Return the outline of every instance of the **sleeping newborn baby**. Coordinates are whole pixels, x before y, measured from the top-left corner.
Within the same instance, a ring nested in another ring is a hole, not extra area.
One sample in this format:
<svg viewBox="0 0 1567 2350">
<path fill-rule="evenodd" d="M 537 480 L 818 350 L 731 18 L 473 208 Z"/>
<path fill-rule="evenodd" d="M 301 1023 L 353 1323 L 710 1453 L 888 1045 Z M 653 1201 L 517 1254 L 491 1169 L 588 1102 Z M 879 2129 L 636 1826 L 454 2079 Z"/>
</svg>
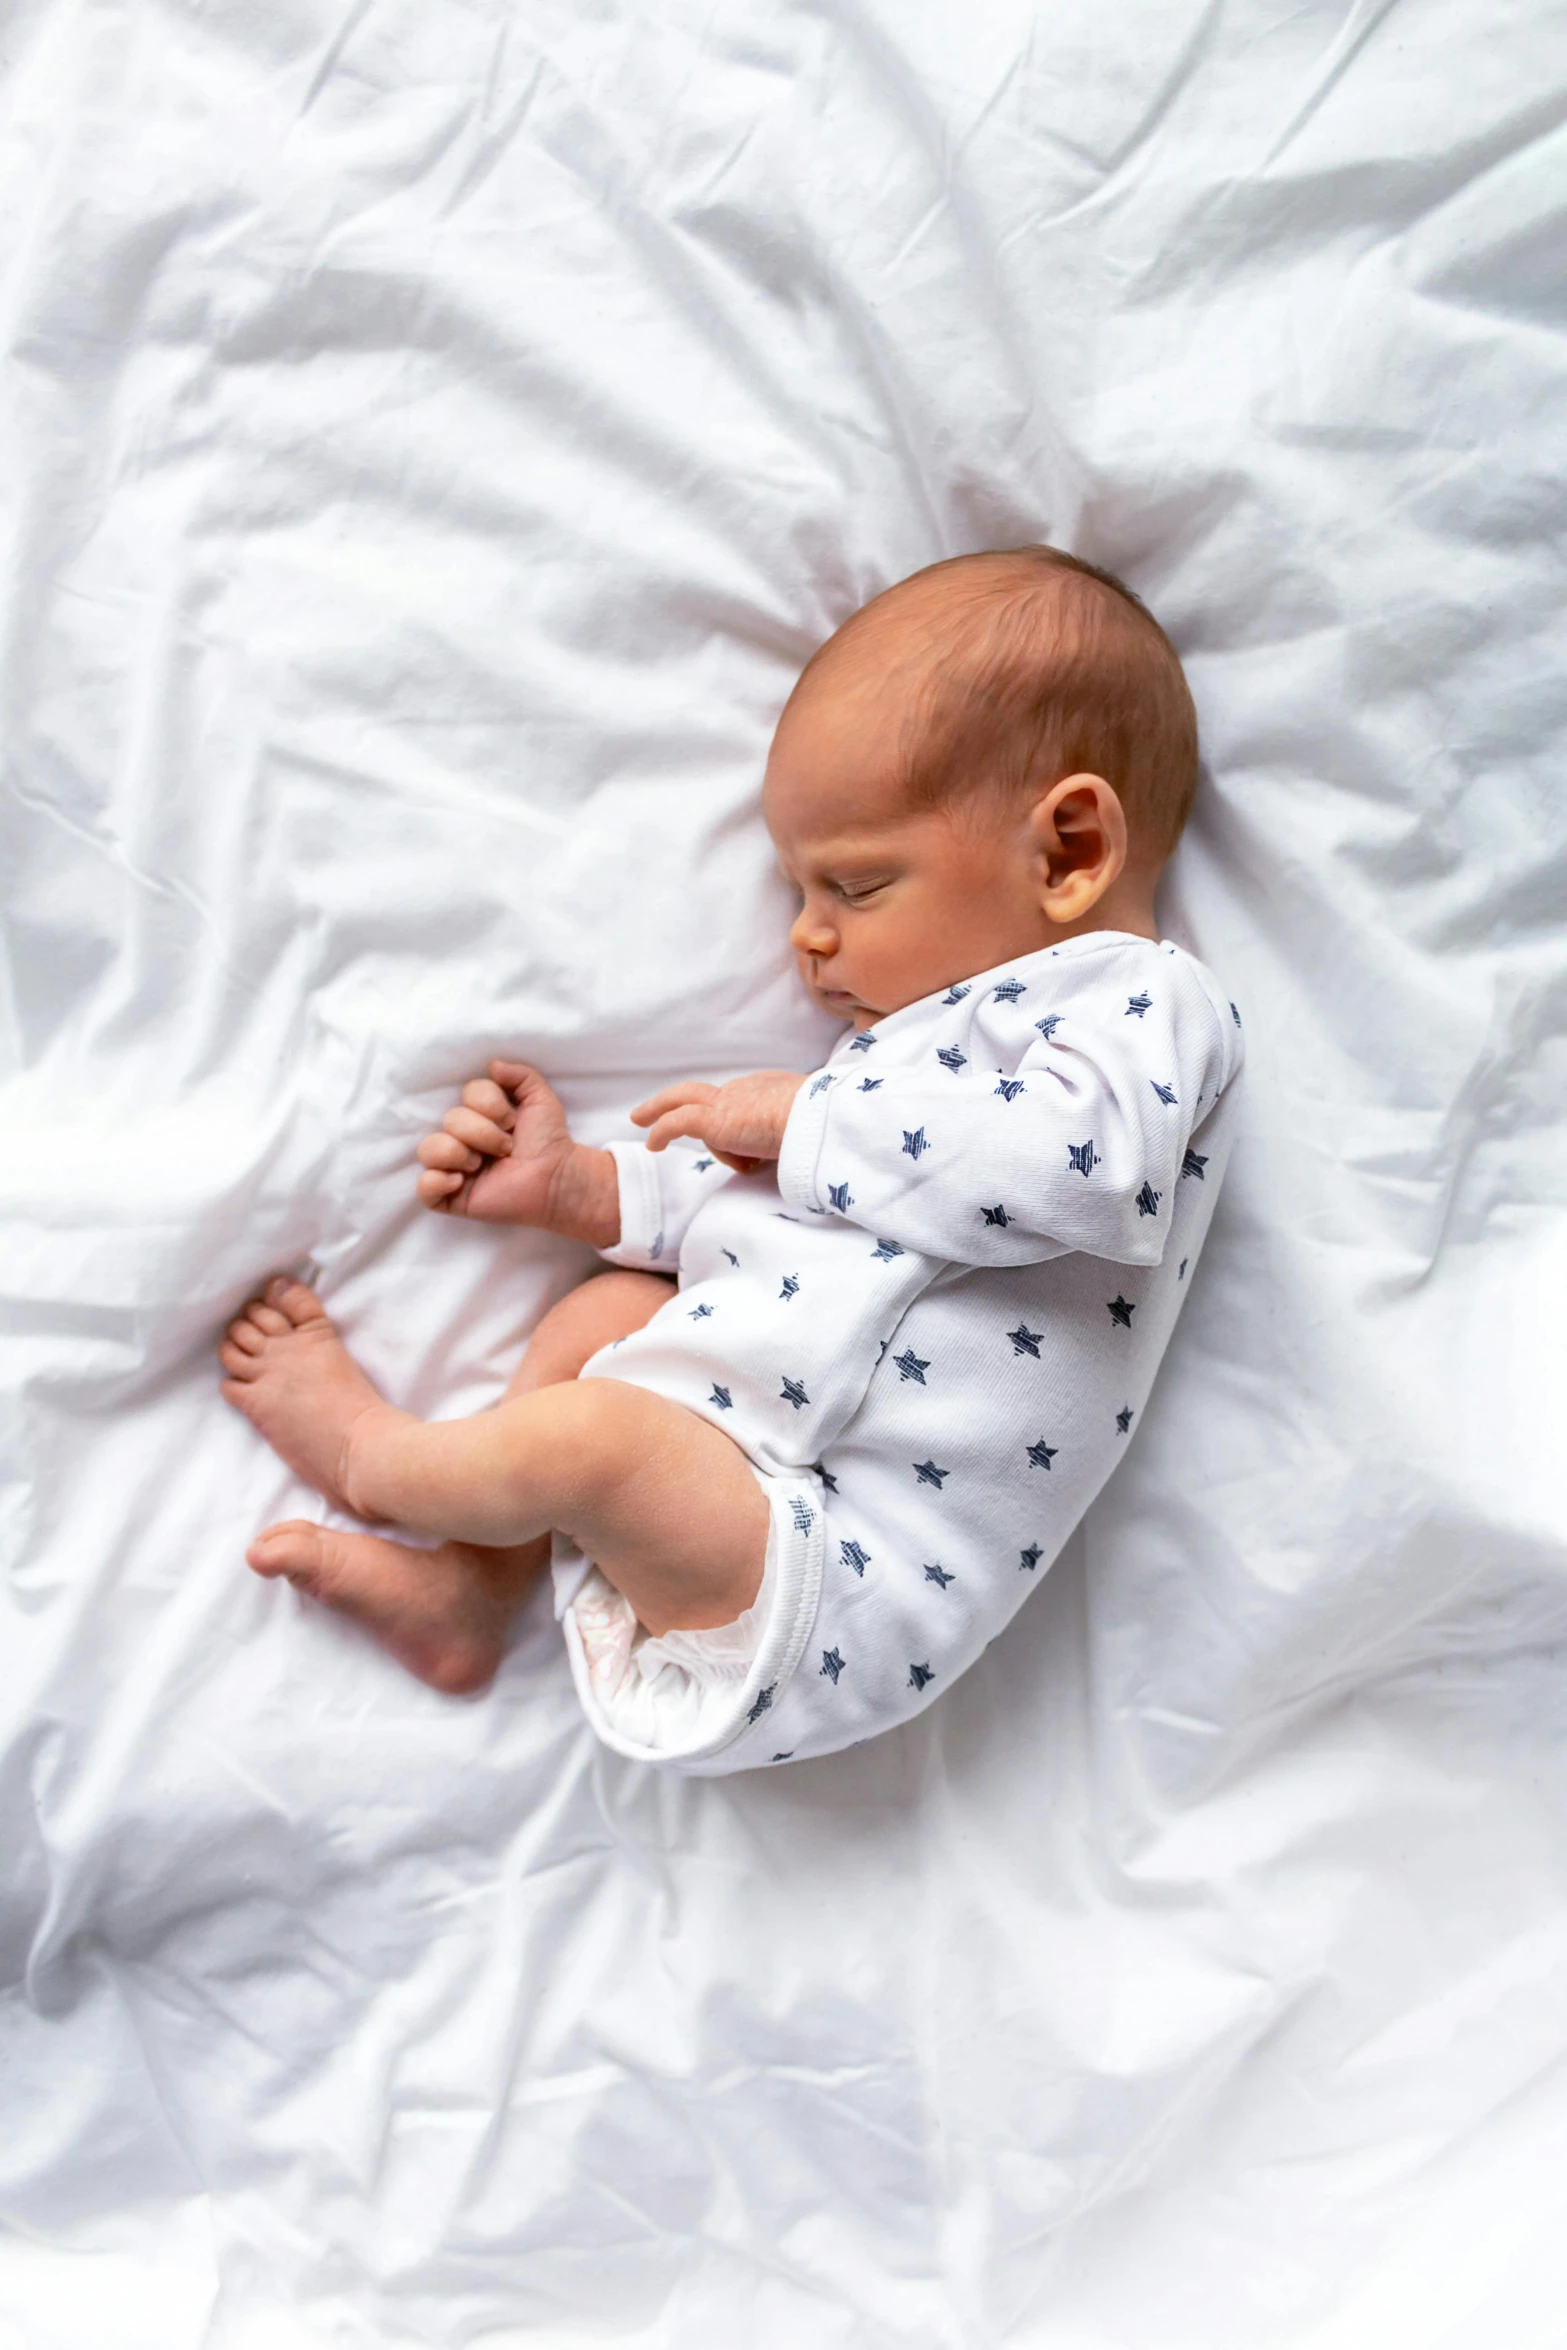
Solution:
<svg viewBox="0 0 1567 2350">
<path fill-rule="evenodd" d="M 484 1686 L 554 1537 L 556 1594 L 580 1697 L 599 1735 L 623 1754 L 713 1774 L 830 1752 L 912 1716 L 950 1687 L 1032 1590 L 1131 1441 L 1199 1253 L 1225 1162 L 1241 1052 L 1239 1017 L 1206 969 L 1156 931 L 1153 888 L 1184 822 L 1196 779 L 1196 718 L 1174 650 L 1142 604 L 1110 576 L 1046 547 L 938 563 L 871 601 L 814 655 L 786 704 L 767 763 L 763 810 L 782 868 L 802 903 L 790 937 L 804 984 L 848 1026 L 821 1069 L 671 1085 L 632 1114 L 646 1141 L 584 1147 L 536 1069 L 497 1061 L 421 1148 L 420 1198 L 438 1212 L 534 1225 L 592 1244 L 618 1270 L 586 1283 L 544 1319 L 504 1400 L 471 1420 L 426 1424 L 384 1402 L 345 1351 L 312 1291 L 281 1278 L 228 1329 L 223 1392 L 300 1475 L 342 1509 L 440 1538 L 433 1550 L 293 1521 L 260 1537 L 248 1563 L 356 1616 L 420 1677 L 452 1692 Z"/>
</svg>

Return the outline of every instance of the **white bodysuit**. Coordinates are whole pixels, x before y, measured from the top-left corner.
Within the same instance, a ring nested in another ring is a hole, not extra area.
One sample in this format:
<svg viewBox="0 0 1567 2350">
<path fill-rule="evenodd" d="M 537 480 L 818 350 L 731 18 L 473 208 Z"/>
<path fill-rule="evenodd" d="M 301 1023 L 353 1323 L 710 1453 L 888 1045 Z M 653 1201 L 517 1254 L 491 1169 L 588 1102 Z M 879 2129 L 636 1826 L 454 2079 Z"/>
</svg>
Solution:
<svg viewBox="0 0 1567 2350">
<path fill-rule="evenodd" d="M 576 1553 L 557 1552 L 557 1596 L 581 1701 L 600 1736 L 620 1752 L 694 1773 L 721 1773 L 833 1751 L 907 1719 L 950 1687 L 1033 1589 L 1122 1455 L 1144 1405 L 1205 1235 L 1227 1154 L 1242 1049 L 1239 1016 L 1205 968 L 1173 944 L 1100 931 L 1045 949 L 905 1007 L 842 1041 L 795 1098 L 775 1176 L 736 1176 L 697 1146 L 617 1144 L 622 1222 L 614 1263 L 679 1272 L 680 1290 L 643 1330 L 599 1352 L 582 1374 L 643 1384 L 725 1429 L 752 1461 L 772 1512 L 767 1568 L 754 1608 L 719 1631 L 646 1636 L 619 1594 Z"/>
</svg>

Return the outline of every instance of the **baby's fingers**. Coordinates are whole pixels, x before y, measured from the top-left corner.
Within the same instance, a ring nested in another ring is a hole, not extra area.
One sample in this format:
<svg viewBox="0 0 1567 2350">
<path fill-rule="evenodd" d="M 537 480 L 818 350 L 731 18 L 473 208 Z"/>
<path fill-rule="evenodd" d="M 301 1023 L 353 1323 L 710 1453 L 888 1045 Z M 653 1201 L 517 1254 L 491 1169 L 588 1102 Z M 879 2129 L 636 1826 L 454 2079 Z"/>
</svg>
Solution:
<svg viewBox="0 0 1567 2350">
<path fill-rule="evenodd" d="M 462 1105 L 488 1119 L 504 1132 L 510 1132 L 515 1124 L 515 1108 L 509 1096 L 497 1082 L 487 1078 L 472 1081 L 464 1087 L 461 1096 Z"/>
<path fill-rule="evenodd" d="M 684 1081 L 664 1088 L 630 1112 L 631 1122 L 638 1126 L 651 1126 L 666 1113 L 687 1105 L 705 1104 L 714 1098 L 718 1090 L 714 1084 L 699 1081 Z M 682 1128 L 675 1131 L 685 1132 L 690 1130 Z"/>
<path fill-rule="evenodd" d="M 662 1151 L 674 1140 L 685 1137 L 706 1141 L 706 1103 L 695 1103 L 686 1107 L 669 1109 L 655 1119 L 647 1135 L 647 1148 L 655 1152 Z"/>
<path fill-rule="evenodd" d="M 418 1200 L 429 1209 L 443 1208 L 450 1196 L 460 1189 L 465 1178 L 460 1174 L 429 1170 L 420 1175 L 416 1188 Z"/>
<path fill-rule="evenodd" d="M 422 1166 L 431 1171 L 453 1172 L 459 1175 L 476 1173 L 485 1162 L 481 1154 L 471 1149 L 455 1137 L 443 1131 L 425 1136 L 417 1147 L 416 1156 Z"/>
<path fill-rule="evenodd" d="M 471 1108 L 459 1107 L 447 1113 L 443 1123 L 444 1130 L 461 1142 L 489 1157 L 504 1157 L 510 1155 L 513 1147 L 511 1137 L 491 1119 Z"/>
</svg>

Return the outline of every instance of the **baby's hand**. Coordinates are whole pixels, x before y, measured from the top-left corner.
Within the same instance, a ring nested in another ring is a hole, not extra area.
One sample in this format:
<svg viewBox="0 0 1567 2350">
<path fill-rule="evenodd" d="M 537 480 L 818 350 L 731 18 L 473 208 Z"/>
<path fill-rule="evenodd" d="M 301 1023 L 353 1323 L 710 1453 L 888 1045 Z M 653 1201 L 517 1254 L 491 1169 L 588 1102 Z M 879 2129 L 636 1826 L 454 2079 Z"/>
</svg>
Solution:
<svg viewBox="0 0 1567 2350">
<path fill-rule="evenodd" d="M 796 1072 L 764 1071 L 732 1080 L 721 1086 L 691 1080 L 667 1087 L 631 1112 L 633 1124 L 648 1128 L 647 1148 L 659 1152 L 680 1136 L 702 1141 L 720 1162 L 741 1173 L 753 1173 L 778 1158 L 791 1106 L 805 1078 Z"/>
<path fill-rule="evenodd" d="M 618 1185 L 609 1154 L 573 1143 L 562 1104 L 542 1075 L 529 1065 L 494 1059 L 488 1077 L 470 1082 L 438 1131 L 425 1137 L 416 1153 L 424 1171 L 418 1179 L 418 1197 L 429 1209 L 479 1220 L 516 1223 L 549 1229 L 600 1247 L 613 1246 L 619 1237 Z"/>
</svg>

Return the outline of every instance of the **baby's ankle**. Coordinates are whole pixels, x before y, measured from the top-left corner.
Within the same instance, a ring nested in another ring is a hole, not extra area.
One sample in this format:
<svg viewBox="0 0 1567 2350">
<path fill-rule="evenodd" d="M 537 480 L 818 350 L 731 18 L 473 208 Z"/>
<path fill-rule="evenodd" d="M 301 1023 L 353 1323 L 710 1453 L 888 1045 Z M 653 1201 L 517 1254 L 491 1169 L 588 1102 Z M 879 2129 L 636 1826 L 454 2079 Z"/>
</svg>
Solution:
<svg viewBox="0 0 1567 2350">
<path fill-rule="evenodd" d="M 336 1486 L 355 1515 L 376 1523 L 396 1514 L 387 1507 L 386 1487 L 390 1445 L 397 1444 L 397 1424 L 414 1424 L 412 1416 L 378 1400 L 364 1405 L 344 1429 L 337 1454 Z"/>
</svg>

